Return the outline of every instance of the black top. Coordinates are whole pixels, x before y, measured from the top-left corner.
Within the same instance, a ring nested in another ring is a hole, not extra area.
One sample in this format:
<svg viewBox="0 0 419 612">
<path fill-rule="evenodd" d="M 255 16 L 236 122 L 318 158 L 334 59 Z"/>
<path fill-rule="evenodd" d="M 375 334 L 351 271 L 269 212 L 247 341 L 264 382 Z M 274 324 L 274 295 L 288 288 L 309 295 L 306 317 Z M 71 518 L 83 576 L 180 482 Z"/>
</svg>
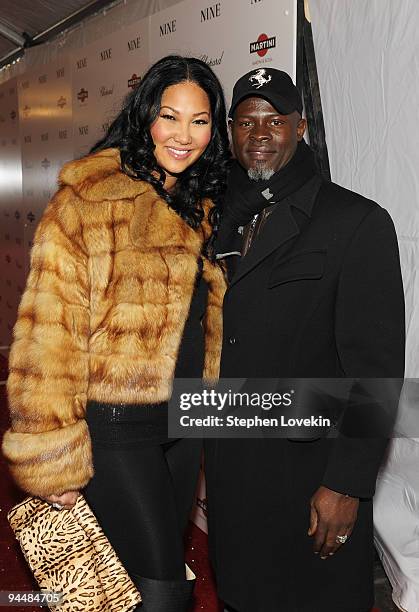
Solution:
<svg viewBox="0 0 419 612">
<path fill-rule="evenodd" d="M 167 442 L 167 426 L 168 402 L 150 405 L 136 404 L 109 404 L 101 402 L 89 401 L 87 406 L 86 417 L 93 444 L 110 446 L 114 448 L 134 446 L 139 442 L 156 444 Z M 178 355 L 175 371 L 175 378 L 197 378 L 202 379 L 204 362 L 204 330 L 201 322 L 206 310 L 208 288 L 202 276 L 203 263 L 199 259 L 199 270 L 191 303 L 188 317 L 186 321 Z"/>
</svg>

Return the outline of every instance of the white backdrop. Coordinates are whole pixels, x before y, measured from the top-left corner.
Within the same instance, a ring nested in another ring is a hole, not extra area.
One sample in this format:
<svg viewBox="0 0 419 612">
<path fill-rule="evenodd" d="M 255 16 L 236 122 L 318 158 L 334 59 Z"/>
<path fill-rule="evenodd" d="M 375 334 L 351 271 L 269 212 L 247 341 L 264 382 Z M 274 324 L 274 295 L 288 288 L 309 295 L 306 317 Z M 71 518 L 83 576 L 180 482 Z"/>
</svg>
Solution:
<svg viewBox="0 0 419 612">
<path fill-rule="evenodd" d="M 406 377 L 419 377 L 419 158 L 417 119 L 419 104 L 419 47 L 418 43 L 419 3 L 415 0 L 309 0 L 332 180 L 375 200 L 389 211 L 395 223 L 398 236 L 406 300 L 407 328 Z M 376 543 L 393 586 L 393 596 L 397 606 L 410 612 L 418 612 L 419 606 L 419 440 L 399 437 L 392 441 L 387 462 L 380 473 L 374 504 Z M 416 384 L 411 386 L 404 398 L 402 417 L 396 425 L 397 431 L 408 435 L 413 421 L 417 433 L 419 400 Z"/>
</svg>

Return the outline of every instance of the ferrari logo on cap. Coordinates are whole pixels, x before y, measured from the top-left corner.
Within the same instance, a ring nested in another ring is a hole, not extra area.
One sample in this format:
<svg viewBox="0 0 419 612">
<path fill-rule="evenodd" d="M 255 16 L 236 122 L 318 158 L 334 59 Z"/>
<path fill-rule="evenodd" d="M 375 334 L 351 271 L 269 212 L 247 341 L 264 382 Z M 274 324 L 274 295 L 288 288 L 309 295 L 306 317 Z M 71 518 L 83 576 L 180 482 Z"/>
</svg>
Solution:
<svg viewBox="0 0 419 612">
<path fill-rule="evenodd" d="M 258 89 L 264 85 L 265 85 L 270 82 L 272 78 L 270 74 L 266 79 L 265 77 L 266 73 L 266 69 L 262 68 L 257 70 L 254 74 L 249 77 L 249 81 L 253 84 L 251 85 L 255 87 Z"/>
</svg>

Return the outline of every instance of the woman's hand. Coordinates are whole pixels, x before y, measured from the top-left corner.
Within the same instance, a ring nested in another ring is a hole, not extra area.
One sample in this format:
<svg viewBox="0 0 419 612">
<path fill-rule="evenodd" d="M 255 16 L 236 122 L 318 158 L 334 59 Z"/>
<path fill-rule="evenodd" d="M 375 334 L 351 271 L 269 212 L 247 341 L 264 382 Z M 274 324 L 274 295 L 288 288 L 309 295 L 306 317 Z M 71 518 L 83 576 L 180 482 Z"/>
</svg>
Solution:
<svg viewBox="0 0 419 612">
<path fill-rule="evenodd" d="M 43 497 L 44 500 L 51 504 L 58 504 L 64 509 L 71 509 L 75 504 L 80 493 L 79 491 L 68 491 L 59 496 L 57 495 L 51 495 L 47 497 Z"/>
</svg>

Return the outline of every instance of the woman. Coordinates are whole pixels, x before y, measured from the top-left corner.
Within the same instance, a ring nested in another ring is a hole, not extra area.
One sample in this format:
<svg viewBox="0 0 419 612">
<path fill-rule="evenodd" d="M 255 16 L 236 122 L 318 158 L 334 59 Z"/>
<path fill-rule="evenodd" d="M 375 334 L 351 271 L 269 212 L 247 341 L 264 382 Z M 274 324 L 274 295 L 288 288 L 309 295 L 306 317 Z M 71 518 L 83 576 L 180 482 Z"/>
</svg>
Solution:
<svg viewBox="0 0 419 612">
<path fill-rule="evenodd" d="M 64 509 L 72 508 L 81 489 L 111 543 L 143 596 L 142 612 L 187 610 L 193 584 L 185 579 L 183 539 L 199 468 L 200 445 L 198 440 L 168 440 L 167 435 L 167 405 L 174 376 L 214 379 L 218 376 L 221 335 L 221 307 L 225 284 L 221 268 L 212 261 L 211 249 L 219 216 L 220 198 L 225 186 L 228 145 L 223 94 L 220 84 L 209 67 L 198 59 L 167 56 L 151 67 L 105 135 L 88 157 L 65 164 L 60 174 L 60 188 L 46 210 L 35 235 L 29 279 L 19 310 L 11 352 L 8 388 L 12 425 L 4 437 L 3 450 L 19 487 Z"/>
</svg>

